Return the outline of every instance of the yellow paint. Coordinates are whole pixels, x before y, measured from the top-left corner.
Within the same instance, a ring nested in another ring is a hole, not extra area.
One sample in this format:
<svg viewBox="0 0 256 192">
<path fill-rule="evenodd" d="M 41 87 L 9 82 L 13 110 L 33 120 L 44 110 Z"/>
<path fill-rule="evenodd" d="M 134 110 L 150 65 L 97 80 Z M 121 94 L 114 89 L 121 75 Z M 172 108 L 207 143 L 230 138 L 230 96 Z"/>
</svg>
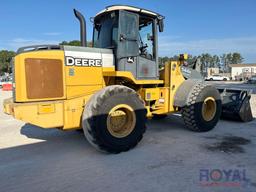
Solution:
<svg viewBox="0 0 256 192">
<path fill-rule="evenodd" d="M 153 112 L 151 113 L 156 114 L 165 114 L 169 112 L 170 112 L 169 109 L 169 92 L 170 88 L 168 87 L 162 87 L 164 88 L 159 88 L 159 99 L 155 101 L 157 102 L 151 107 L 153 108 Z"/>
<path fill-rule="evenodd" d="M 115 72 L 115 67 L 103 67 L 102 70 L 103 68 L 103 72 Z"/>
<path fill-rule="evenodd" d="M 178 111 L 177 110 L 173 105 L 174 101 L 174 96 L 176 92 L 179 87 L 185 80 L 181 72 L 181 62 L 179 61 L 170 61 L 165 64 L 165 68 L 164 69 L 160 71 L 160 77 L 164 82 L 164 87 L 159 87 L 159 99 L 156 100 L 155 104 L 151 107 L 153 111 L 151 112 L 154 114 L 164 114 L 174 112 Z"/>
<path fill-rule="evenodd" d="M 69 86 L 75 85 L 76 86 L 81 85 L 79 86 L 84 85 L 88 86 L 89 85 L 93 85 L 102 84 L 103 79 L 102 72 L 102 68 L 100 67 L 74 67 L 66 66 L 65 69 L 66 75 L 66 85 Z M 70 75 L 70 69 L 74 75 Z"/>
<path fill-rule="evenodd" d="M 86 103 L 91 96 L 89 95 L 73 99 L 60 101 L 44 101 L 40 102 L 18 103 L 14 103 L 11 98 L 4 101 L 4 112 L 14 116 L 14 118 L 21 120 L 25 122 L 45 128 L 54 128 L 59 127 L 64 129 L 64 130 L 68 129 L 81 128 L 81 119 L 83 112 L 84 107 Z"/>
<path fill-rule="evenodd" d="M 60 127 L 64 126 L 63 125 L 63 102 L 61 101 L 40 102 L 20 103 L 15 103 L 8 101 L 4 101 L 4 105 L 10 109 L 4 112 L 6 112 L 14 116 L 14 118 L 21 120 L 25 122 L 45 128 Z M 53 107 L 54 108 L 54 112 L 50 113 L 40 113 L 43 105 L 46 106 L 48 105 Z"/>
<path fill-rule="evenodd" d="M 202 110 L 201 112 L 203 117 L 205 121 L 211 121 L 215 116 L 217 109 L 217 105 L 215 99 L 212 97 L 207 97 L 204 101 L 202 106 Z"/>
<path fill-rule="evenodd" d="M 38 107 L 38 113 L 40 114 L 55 113 L 55 104 L 39 104 Z"/>
<path fill-rule="evenodd" d="M 188 54 L 186 53 L 184 54 L 180 54 L 179 58 L 183 60 L 188 60 Z"/>
<path fill-rule="evenodd" d="M 102 71 L 106 71 L 110 72 L 115 69 L 112 67 L 105 68 L 97 67 L 75 67 L 65 66 L 64 61 L 64 51 L 60 50 L 52 50 L 48 51 L 37 51 L 29 52 L 18 54 L 15 58 L 15 63 L 14 61 L 15 69 L 15 76 L 16 98 L 16 102 L 29 102 L 38 101 L 55 100 L 59 100 L 72 98 L 90 94 L 102 88 L 103 84 L 103 76 Z M 61 60 L 63 64 L 63 74 L 64 96 L 56 98 L 34 99 L 28 99 L 26 92 L 25 62 L 24 64 L 25 58 L 36 58 L 59 59 Z"/>
<path fill-rule="evenodd" d="M 134 111 L 129 105 L 123 104 L 119 104 L 112 108 L 109 113 L 107 119 L 107 129 L 111 135 L 118 138 L 122 138 L 127 136 L 134 130 L 136 122 L 136 116 Z"/>
<path fill-rule="evenodd" d="M 103 76 L 120 77 L 127 79 L 131 81 L 135 84 L 137 85 L 150 84 L 154 84 L 159 85 L 157 84 L 162 84 L 165 82 L 161 80 L 136 80 L 132 74 L 131 72 L 125 71 L 115 71 L 113 72 L 103 72 Z"/>
<path fill-rule="evenodd" d="M 63 130 L 68 129 L 81 128 L 81 123 L 83 112 L 84 107 L 91 95 L 86 95 L 88 96 L 85 96 L 64 101 L 64 123 Z"/>
<path fill-rule="evenodd" d="M 103 88 L 103 77 L 102 72 L 103 68 L 99 67 L 74 67 L 66 66 L 65 69 L 66 81 L 66 85 L 67 99 L 78 97 L 85 95 L 89 95 Z"/>
<path fill-rule="evenodd" d="M 101 89 L 102 89 L 103 85 L 99 84 L 101 85 L 90 85 L 92 86 L 86 85 L 88 86 L 84 85 L 80 85 L 66 86 L 66 90 L 68 98 L 66 99 L 71 99 L 84 96 L 86 95 L 90 95 L 96 92 Z"/>
<path fill-rule="evenodd" d="M 152 112 L 151 111 L 150 106 L 145 106 L 145 107 L 147 111 L 147 116 L 146 114 L 147 118 L 152 118 L 153 116 Z"/>
<path fill-rule="evenodd" d="M 170 69 L 170 84 L 169 89 L 170 87 L 169 102 L 169 112 L 174 112 L 178 110 L 175 108 L 174 107 L 174 96 L 179 87 L 185 80 L 183 75 L 182 74 L 181 69 L 180 67 L 181 63 L 176 61 L 172 61 L 168 64 L 171 66 Z"/>
<path fill-rule="evenodd" d="M 142 95 L 141 93 L 142 98 L 146 101 L 151 101 L 159 99 L 160 94 L 159 93 L 159 88 L 144 88 L 140 91 L 142 91 Z"/>
</svg>

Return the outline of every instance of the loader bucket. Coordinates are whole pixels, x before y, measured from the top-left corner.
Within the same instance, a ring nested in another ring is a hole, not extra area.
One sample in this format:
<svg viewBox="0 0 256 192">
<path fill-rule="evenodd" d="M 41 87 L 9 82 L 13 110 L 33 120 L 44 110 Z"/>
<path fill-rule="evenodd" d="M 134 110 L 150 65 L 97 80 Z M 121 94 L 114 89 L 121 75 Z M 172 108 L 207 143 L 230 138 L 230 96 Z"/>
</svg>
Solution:
<svg viewBox="0 0 256 192">
<path fill-rule="evenodd" d="M 253 119 L 250 103 L 251 93 L 253 91 L 249 90 L 234 89 L 226 88 L 218 88 L 219 91 L 222 99 L 222 112 L 221 117 L 224 119 L 246 122 L 252 121 Z"/>
</svg>

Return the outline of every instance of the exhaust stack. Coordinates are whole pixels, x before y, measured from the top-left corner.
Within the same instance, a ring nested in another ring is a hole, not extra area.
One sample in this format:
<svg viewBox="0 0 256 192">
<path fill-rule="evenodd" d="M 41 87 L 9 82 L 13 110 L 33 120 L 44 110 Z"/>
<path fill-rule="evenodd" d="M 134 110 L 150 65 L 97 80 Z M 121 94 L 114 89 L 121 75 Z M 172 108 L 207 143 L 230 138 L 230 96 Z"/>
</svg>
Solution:
<svg viewBox="0 0 256 192">
<path fill-rule="evenodd" d="M 86 22 L 84 17 L 80 12 L 75 9 L 74 8 L 74 13 L 77 19 L 79 20 L 80 24 L 80 36 L 81 46 L 86 47 L 87 47 L 86 32 Z"/>
</svg>

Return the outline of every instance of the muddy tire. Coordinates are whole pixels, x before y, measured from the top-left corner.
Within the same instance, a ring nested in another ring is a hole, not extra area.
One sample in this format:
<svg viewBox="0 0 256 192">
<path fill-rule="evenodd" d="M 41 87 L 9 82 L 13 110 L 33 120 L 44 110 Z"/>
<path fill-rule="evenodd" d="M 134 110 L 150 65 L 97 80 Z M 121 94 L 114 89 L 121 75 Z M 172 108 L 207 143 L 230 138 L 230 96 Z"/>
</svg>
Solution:
<svg viewBox="0 0 256 192">
<path fill-rule="evenodd" d="M 219 92 L 215 87 L 203 84 L 204 83 L 199 83 L 193 87 L 189 94 L 189 99 L 188 97 L 187 105 L 181 109 L 182 116 L 185 124 L 187 128 L 193 131 L 201 132 L 205 132 L 210 130 L 214 128 L 219 120 L 221 113 L 221 106 L 222 106 Z"/>
<path fill-rule="evenodd" d="M 110 153 L 119 153 L 134 148 L 139 142 L 141 140 L 146 129 L 146 110 L 144 106 L 144 101 L 140 99 L 139 95 L 133 90 L 127 87 L 118 85 L 110 86 L 104 88 L 91 97 L 87 103 L 84 110 L 82 122 L 83 127 L 85 135 L 90 144 L 91 144 L 98 150 Z"/>
</svg>

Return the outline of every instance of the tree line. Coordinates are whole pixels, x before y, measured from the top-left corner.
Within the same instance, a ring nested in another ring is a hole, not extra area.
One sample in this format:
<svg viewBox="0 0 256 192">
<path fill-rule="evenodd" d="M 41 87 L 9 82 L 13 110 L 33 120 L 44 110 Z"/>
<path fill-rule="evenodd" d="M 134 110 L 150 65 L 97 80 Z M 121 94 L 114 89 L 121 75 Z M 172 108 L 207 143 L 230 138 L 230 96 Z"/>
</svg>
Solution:
<svg viewBox="0 0 256 192">
<path fill-rule="evenodd" d="M 187 59 L 188 64 L 190 64 L 194 63 L 199 57 L 202 65 L 201 68 L 201 69 L 203 73 L 207 71 L 207 68 L 219 68 L 220 72 L 226 73 L 230 73 L 231 68 L 230 67 L 229 65 L 232 64 L 239 64 L 243 63 L 244 59 L 240 53 L 236 52 L 232 53 L 226 53 L 219 55 L 212 55 L 208 53 L 204 53 L 198 56 L 188 55 L 188 61 Z M 172 56 L 174 57 L 166 57 L 168 56 L 163 57 L 159 57 L 159 62 L 160 66 L 163 66 L 166 61 L 174 60 L 178 60 L 179 58 L 179 56 L 177 55 Z"/>
<path fill-rule="evenodd" d="M 212 55 L 208 53 L 204 53 L 200 55 L 197 56 L 189 55 L 188 60 L 187 62 L 190 64 L 195 62 L 197 58 L 200 58 L 201 64 L 202 62 L 202 66 L 201 68 L 203 73 L 210 67 L 219 68 L 221 72 L 227 73 L 231 71 L 229 65 L 231 64 L 235 64 L 242 63 L 244 59 L 240 53 L 236 52 L 233 53 L 228 53 L 220 55 Z M 10 64 L 12 59 L 15 55 L 15 51 L 4 50 L 0 50 L 0 75 L 2 75 L 6 72 L 7 73 L 11 73 L 11 64 Z M 166 61 L 172 60 L 176 60 L 179 58 L 177 54 L 172 57 L 166 57 L 168 56 L 163 57 L 159 57 L 159 66 L 163 66 Z M 74 41 L 63 41 L 59 44 L 61 45 L 81 46 L 80 45 L 80 41 L 76 40 L 72 40 Z M 88 42 L 87 45 L 92 48 L 92 42 Z"/>
<path fill-rule="evenodd" d="M 11 61 L 14 56 L 15 56 L 15 52 L 14 51 L 2 50 L 0 52 L 0 75 L 3 75 L 5 72 L 10 73 L 11 73 Z"/>
</svg>

